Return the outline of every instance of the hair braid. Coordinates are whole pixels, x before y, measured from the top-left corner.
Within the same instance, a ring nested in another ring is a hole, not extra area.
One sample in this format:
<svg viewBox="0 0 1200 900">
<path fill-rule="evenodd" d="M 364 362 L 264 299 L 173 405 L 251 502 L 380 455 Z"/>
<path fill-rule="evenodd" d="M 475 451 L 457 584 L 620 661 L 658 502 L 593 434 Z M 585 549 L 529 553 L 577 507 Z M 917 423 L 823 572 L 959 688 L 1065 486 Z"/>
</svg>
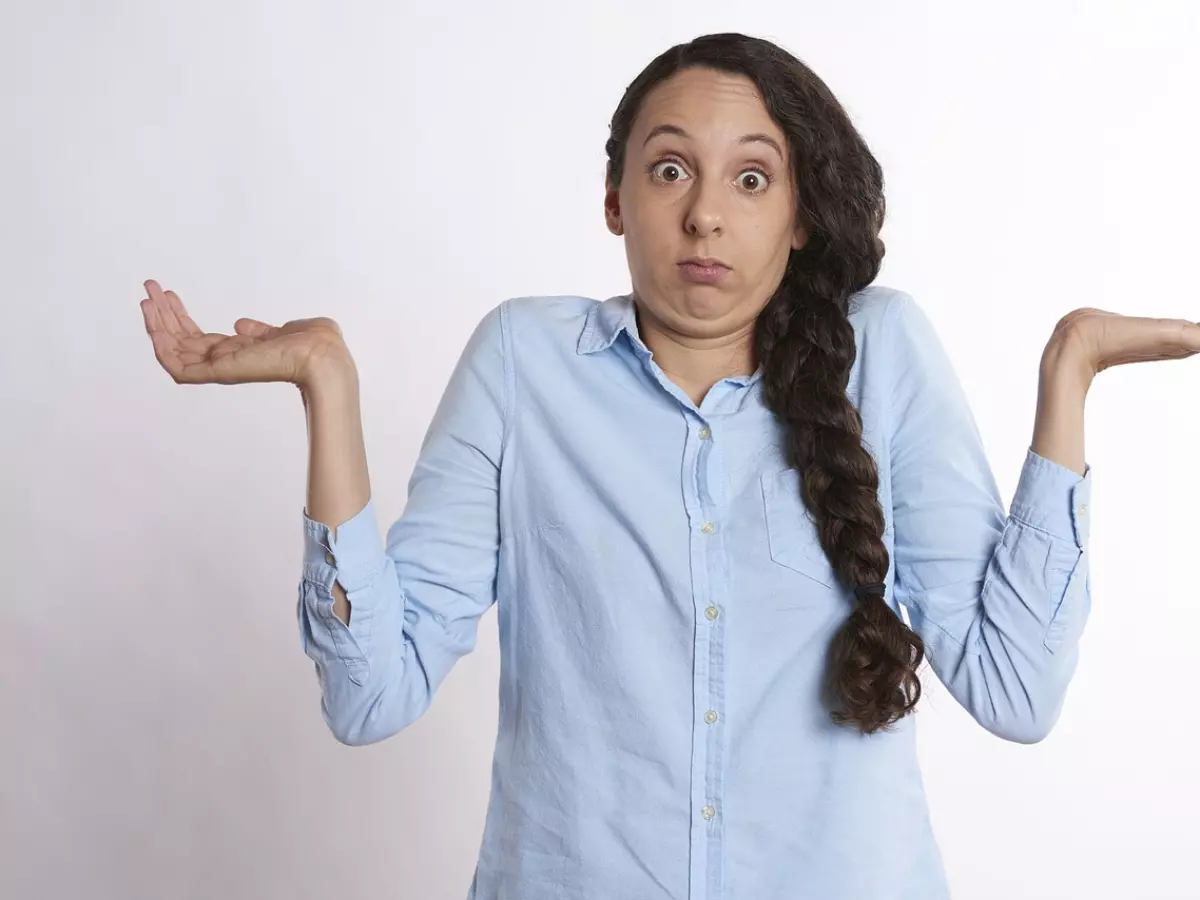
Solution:
<svg viewBox="0 0 1200 900">
<path fill-rule="evenodd" d="M 862 419 L 845 391 L 857 351 L 852 327 L 842 304 L 799 292 L 795 278 L 786 278 L 775 298 L 760 315 L 758 352 L 764 368 L 763 400 L 787 426 L 787 459 L 800 474 L 802 500 L 814 518 L 822 547 L 843 584 L 858 585 L 884 581 L 891 561 L 883 539 L 885 519 L 878 497 L 879 476 L 875 461 L 862 442 Z M 826 688 L 834 722 L 853 725 L 869 733 L 888 726 L 913 709 L 922 691 L 916 672 L 924 657 L 924 643 L 877 594 L 868 594 L 857 601 L 829 648 Z"/>
</svg>

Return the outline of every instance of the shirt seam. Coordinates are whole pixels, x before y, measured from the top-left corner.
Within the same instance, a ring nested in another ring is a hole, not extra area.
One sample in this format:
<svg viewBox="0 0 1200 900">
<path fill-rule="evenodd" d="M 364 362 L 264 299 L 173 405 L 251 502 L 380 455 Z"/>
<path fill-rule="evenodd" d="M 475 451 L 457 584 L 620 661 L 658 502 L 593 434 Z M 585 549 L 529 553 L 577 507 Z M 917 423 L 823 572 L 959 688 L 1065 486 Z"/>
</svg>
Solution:
<svg viewBox="0 0 1200 900">
<path fill-rule="evenodd" d="M 509 411 L 515 408 L 515 383 L 514 368 L 511 357 L 511 298 L 502 301 L 499 310 L 500 332 L 500 343 L 503 384 L 501 399 L 501 437 L 497 460 L 497 468 L 501 469 L 511 434 L 512 418 Z"/>
<path fill-rule="evenodd" d="M 888 443 L 887 452 L 889 485 L 893 485 L 892 474 L 892 464 L 894 444 L 894 391 L 888 391 L 888 402 L 883 404 L 885 420 L 882 432 L 886 437 Z M 885 307 L 881 329 L 883 333 L 880 337 L 886 337 L 891 329 L 889 324 L 895 316 L 895 309 L 907 301 L 907 296 L 899 291 Z M 895 372 L 895 359 L 893 341 L 883 341 L 888 350 L 888 357 L 886 361 L 886 371 Z M 891 500 L 894 507 L 894 494 Z"/>
</svg>

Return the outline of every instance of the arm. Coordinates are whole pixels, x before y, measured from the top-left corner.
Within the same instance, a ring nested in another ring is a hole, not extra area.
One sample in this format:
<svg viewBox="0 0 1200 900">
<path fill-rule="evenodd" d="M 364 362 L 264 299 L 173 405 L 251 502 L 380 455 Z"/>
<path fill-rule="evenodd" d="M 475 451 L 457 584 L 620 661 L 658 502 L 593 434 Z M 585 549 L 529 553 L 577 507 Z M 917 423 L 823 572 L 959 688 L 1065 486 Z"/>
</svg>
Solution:
<svg viewBox="0 0 1200 900">
<path fill-rule="evenodd" d="M 972 414 L 950 362 L 927 316 L 907 294 L 890 304 L 884 323 L 887 343 L 893 347 L 889 442 L 894 530 L 894 597 L 908 609 L 913 628 L 923 637 L 930 666 L 952 694 L 984 728 L 1009 740 L 1026 743 L 1044 739 L 1057 719 L 1078 659 L 1078 642 L 1090 610 L 1087 543 L 1091 471 L 1083 462 L 1082 396 L 1067 375 L 1069 367 L 1045 363 L 1039 393 L 1038 427 L 1027 454 L 1009 512 L 1005 511 Z"/>
<path fill-rule="evenodd" d="M 1084 443 L 1084 413 L 1086 397 L 1092 378 L 1064 332 L 1058 330 L 1046 346 L 1041 363 L 1036 417 L 1031 447 L 1035 453 L 1083 476 L 1086 469 Z"/>
<path fill-rule="evenodd" d="M 454 370 L 424 438 L 408 487 L 408 500 L 402 515 L 381 538 L 369 489 L 356 394 L 347 384 L 306 397 L 310 424 L 309 510 L 304 514 L 304 553 L 297 612 L 304 651 L 314 662 L 321 687 L 323 719 L 340 742 L 356 745 L 378 742 L 407 727 L 428 709 L 432 697 L 457 660 L 474 648 L 479 618 L 493 604 L 499 545 L 499 470 L 511 376 L 504 362 L 504 304 L 492 309 L 475 328 Z"/>
<path fill-rule="evenodd" d="M 357 373 L 352 363 L 335 360 L 322 366 L 310 384 L 301 389 L 306 415 L 309 443 L 308 476 L 305 516 L 329 528 L 335 538 L 337 525 L 349 519 L 366 505 L 371 495 L 363 433 Z M 335 600 L 333 612 L 344 625 L 350 621 L 349 603 L 343 586 L 335 580 L 332 587 Z"/>
</svg>

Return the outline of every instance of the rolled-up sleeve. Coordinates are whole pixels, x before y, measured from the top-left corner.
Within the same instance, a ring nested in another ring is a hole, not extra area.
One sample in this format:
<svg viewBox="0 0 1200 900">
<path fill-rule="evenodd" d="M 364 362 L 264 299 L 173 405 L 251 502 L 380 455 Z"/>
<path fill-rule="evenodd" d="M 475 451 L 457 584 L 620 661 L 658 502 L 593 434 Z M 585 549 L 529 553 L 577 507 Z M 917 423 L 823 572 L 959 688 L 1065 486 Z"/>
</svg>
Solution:
<svg viewBox="0 0 1200 900">
<path fill-rule="evenodd" d="M 490 310 L 474 329 L 454 369 L 423 440 L 408 486 L 408 499 L 402 515 L 382 536 L 373 500 L 334 530 L 302 513 L 304 545 L 297 611 L 302 647 L 315 666 L 321 692 L 321 711 L 326 723 L 339 742 L 356 745 L 375 743 L 402 730 L 422 715 L 455 662 L 474 648 L 480 618 L 494 602 L 499 543 L 499 473 L 511 379 L 505 363 L 505 303 Z M 333 613 L 335 580 L 345 590 L 351 609 L 348 626 Z"/>
<path fill-rule="evenodd" d="M 1044 739 L 1057 720 L 1078 661 L 1079 641 L 1090 610 L 1087 546 L 1092 467 L 1082 475 L 1028 449 L 1012 502 L 1006 513 L 973 416 L 953 367 L 928 317 L 910 296 L 902 293 L 888 305 L 885 342 L 892 350 L 893 397 L 889 409 L 889 455 L 893 528 L 893 591 L 925 644 L 928 663 L 953 696 L 988 730 L 1011 741 L 1029 743 Z"/>
</svg>

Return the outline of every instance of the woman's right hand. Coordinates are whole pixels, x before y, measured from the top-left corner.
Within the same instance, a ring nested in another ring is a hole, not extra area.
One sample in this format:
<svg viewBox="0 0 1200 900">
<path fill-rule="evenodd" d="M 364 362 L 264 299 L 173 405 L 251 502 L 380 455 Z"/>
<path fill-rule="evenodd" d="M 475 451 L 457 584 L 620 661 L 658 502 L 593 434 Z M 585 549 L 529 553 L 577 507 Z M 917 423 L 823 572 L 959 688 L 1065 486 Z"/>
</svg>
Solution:
<svg viewBox="0 0 1200 900">
<path fill-rule="evenodd" d="M 337 322 L 326 317 L 295 320 L 276 327 L 254 319 L 240 318 L 234 324 L 235 334 L 204 333 L 190 318 L 178 296 L 172 291 L 163 291 L 155 280 L 144 282 L 148 296 L 141 303 L 146 329 L 151 338 L 156 358 L 177 384 L 235 384 L 255 382 L 289 382 L 305 389 L 319 373 L 333 369 L 353 369 L 353 363 Z"/>
</svg>

